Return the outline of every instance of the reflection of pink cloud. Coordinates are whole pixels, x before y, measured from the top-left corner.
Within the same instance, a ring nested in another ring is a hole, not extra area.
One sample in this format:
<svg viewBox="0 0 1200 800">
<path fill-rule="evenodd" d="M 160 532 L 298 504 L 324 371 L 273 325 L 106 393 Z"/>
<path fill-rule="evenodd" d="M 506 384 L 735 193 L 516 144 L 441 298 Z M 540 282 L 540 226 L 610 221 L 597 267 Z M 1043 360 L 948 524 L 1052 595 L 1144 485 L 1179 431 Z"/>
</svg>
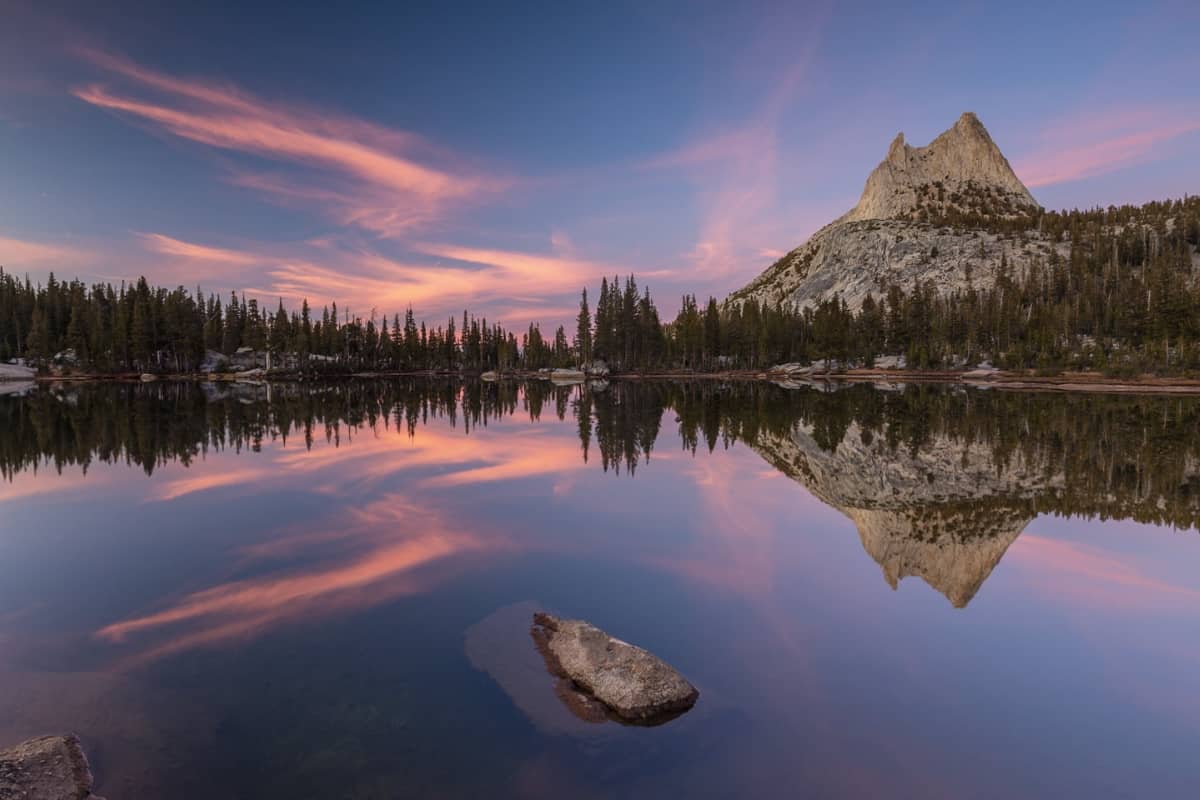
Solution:
<svg viewBox="0 0 1200 800">
<path fill-rule="evenodd" d="M 682 575 L 692 581 L 706 584 L 749 597 L 763 599 L 772 596 L 777 565 L 777 546 L 773 528 L 757 511 L 763 505 L 752 500 L 761 483 L 758 473 L 747 471 L 739 459 L 723 453 L 719 455 L 694 458 L 686 471 L 697 487 L 697 496 L 703 507 L 705 524 L 686 555 L 674 554 L 648 559 L 657 566 Z"/>
<path fill-rule="evenodd" d="M 245 469 L 201 474 L 167 482 L 161 486 L 160 491 L 150 499 L 158 501 L 167 501 L 191 494 L 218 488 L 241 485 L 248 485 L 264 476 L 264 470 Z"/>
<path fill-rule="evenodd" d="M 481 428 L 468 436 L 456 431 L 446 432 L 427 426 L 411 439 L 400 432 L 367 440 L 360 437 L 352 447 L 302 450 L 282 455 L 275 463 L 275 472 L 282 476 L 318 471 L 329 474 L 333 482 L 327 487 L 332 491 L 348 485 L 358 485 L 393 477 L 404 472 L 427 467 L 441 467 L 442 471 L 421 481 L 423 485 L 434 487 L 458 486 L 548 475 L 560 476 L 570 471 L 587 468 L 579 456 L 577 443 L 556 435 L 548 428 L 526 428 L 496 436 Z"/>
<path fill-rule="evenodd" d="M 1127 559 L 1118 558 L 1094 547 L 1024 533 L 1008 551 L 1010 559 L 1045 570 L 1047 575 L 1040 585 L 1066 593 L 1090 604 L 1118 607 L 1153 605 L 1167 599 L 1177 602 L 1181 599 L 1200 600 L 1200 588 L 1182 586 L 1145 574 Z"/>
<path fill-rule="evenodd" d="M 1200 131 L 1200 117 L 1181 115 L 1175 112 L 1138 111 L 1086 116 L 1053 126 L 1042 134 L 1042 144 L 1033 152 L 1017 161 L 1015 171 L 1028 186 L 1034 187 L 1074 181 L 1110 172 L 1152 159 L 1156 147 L 1184 135 Z"/>
<path fill-rule="evenodd" d="M 114 642 L 121 642 L 132 634 L 203 617 L 284 612 L 290 604 L 307 603 L 328 593 L 363 586 L 457 551 L 463 544 L 448 537 L 435 535 L 415 539 L 372 552 L 368 556 L 326 571 L 284 577 L 238 581 L 194 593 L 165 611 L 112 624 L 100 630 L 97 635 Z"/>
<path fill-rule="evenodd" d="M 117 645 L 136 639 L 148 642 L 131 658 L 131 664 L 197 648 L 250 638 L 281 625 L 370 606 L 428 589 L 460 555 L 509 547 L 504 538 L 465 531 L 403 494 L 376 495 L 377 487 L 416 470 L 424 470 L 421 482 L 428 487 L 457 487 L 475 483 L 543 476 L 561 476 L 569 470 L 585 468 L 573 439 L 554 435 L 550 428 L 520 428 L 501 437 L 481 428 L 469 437 L 459 431 L 427 426 L 411 437 L 399 429 L 361 431 L 348 446 L 280 447 L 253 457 L 263 462 L 243 469 L 223 469 L 221 455 L 190 468 L 204 471 L 166 480 L 154 499 L 170 501 L 198 491 L 244 487 L 260 493 L 294 484 L 298 477 L 314 491 L 352 498 L 366 493 L 378 499 L 340 511 L 336 526 L 325 520 L 273 533 L 273 538 L 240 547 L 238 569 L 268 569 L 266 575 L 231 581 L 187 595 L 163 609 L 116 622 L 97 631 L 97 636 Z M 316 556 L 321 567 L 296 569 L 293 564 Z M 353 427 L 339 435 L 345 439 L 353 435 Z"/>
<path fill-rule="evenodd" d="M 258 577 L 232 581 L 187 595 L 161 611 L 123 620 L 101 628 L 95 635 L 118 646 L 133 637 L 150 637 L 153 641 L 132 659 L 133 664 L 189 650 L 251 638 L 276 627 L 375 605 L 425 590 L 438 578 L 428 570 L 457 556 L 502 545 L 499 540 L 485 540 L 475 535 L 452 531 L 429 512 L 419 512 L 402 498 L 387 496 L 354 513 L 339 537 L 350 541 L 359 552 L 329 565 L 326 561 L 314 569 L 274 572 Z M 325 538 L 299 534 L 291 553 L 322 543 Z M 406 509 L 404 515 L 397 515 L 393 506 Z"/>
<path fill-rule="evenodd" d="M 161 101 L 114 92 L 99 84 L 75 89 L 74 94 L 85 102 L 143 120 L 176 136 L 214 147 L 261 156 L 321 171 L 342 181 L 343 188 L 324 197 L 335 201 L 336 214 L 352 220 L 356 212 L 378 229 L 389 208 L 405 207 L 404 217 L 391 220 L 402 228 L 434 219 L 448 202 L 458 202 L 503 188 L 503 181 L 441 169 L 419 160 L 429 161 L 435 149 L 413 134 L 390 130 L 344 116 L 272 105 L 237 89 L 171 77 L 108 54 L 82 50 L 82 56 L 135 85 L 168 98 Z M 260 182 L 257 188 L 294 195 L 300 185 Z"/>
</svg>

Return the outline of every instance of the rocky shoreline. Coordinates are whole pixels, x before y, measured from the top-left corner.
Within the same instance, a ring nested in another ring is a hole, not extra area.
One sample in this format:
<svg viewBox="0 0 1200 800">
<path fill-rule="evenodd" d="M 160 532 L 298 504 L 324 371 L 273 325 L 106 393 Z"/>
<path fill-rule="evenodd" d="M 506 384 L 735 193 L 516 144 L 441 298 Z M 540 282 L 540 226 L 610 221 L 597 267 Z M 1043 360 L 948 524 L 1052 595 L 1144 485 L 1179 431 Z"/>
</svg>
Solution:
<svg viewBox="0 0 1200 800">
<path fill-rule="evenodd" d="M 1129 393 L 1200 394 L 1200 378 L 1150 375 L 1118 377 L 1095 372 L 1064 372 L 1052 375 L 1039 375 L 1032 371 L 962 369 L 950 370 L 885 369 L 860 368 L 822 371 L 809 368 L 787 369 L 774 368 L 766 370 L 724 370 L 708 372 L 679 369 L 612 373 L 599 376 L 572 370 L 509 370 L 501 372 L 467 373 L 452 370 L 382 371 L 311 375 L 296 373 L 214 373 L 118 374 L 84 373 L 56 375 L 39 375 L 7 380 L 12 383 L 137 382 L 182 381 L 260 383 L 275 382 L 305 382 L 413 377 L 437 379 L 526 380 L 546 380 L 558 386 L 619 380 L 637 381 L 646 380 L 687 381 L 708 380 L 767 381 L 793 388 L 805 385 L 827 386 L 845 382 L 865 382 L 891 384 L 924 383 L 948 383 L 1014 390 Z"/>
</svg>

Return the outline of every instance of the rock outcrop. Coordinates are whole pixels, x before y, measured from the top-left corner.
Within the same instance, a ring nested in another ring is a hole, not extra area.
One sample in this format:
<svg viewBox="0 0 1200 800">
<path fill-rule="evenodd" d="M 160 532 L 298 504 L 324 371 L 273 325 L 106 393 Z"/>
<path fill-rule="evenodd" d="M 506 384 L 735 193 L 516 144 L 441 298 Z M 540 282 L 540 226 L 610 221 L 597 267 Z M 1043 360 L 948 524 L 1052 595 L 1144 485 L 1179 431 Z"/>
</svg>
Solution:
<svg viewBox="0 0 1200 800">
<path fill-rule="evenodd" d="M 587 696 L 600 702 L 623 721 L 649 725 L 664 722 L 690 709 L 698 699 L 698 690 L 670 665 L 643 649 L 617 639 L 588 623 L 580 620 L 564 620 L 545 613 L 536 613 L 534 617 L 533 636 L 551 668 L 570 680 Z"/>
<path fill-rule="evenodd" d="M 870 175 L 857 206 L 814 234 L 808 241 L 785 255 L 747 286 L 731 295 L 727 302 L 739 303 L 751 297 L 773 306 L 786 301 L 804 308 L 837 294 L 855 311 L 869 293 L 880 298 L 893 283 L 909 291 L 918 281 L 930 281 L 942 291 L 991 286 L 1004 257 L 1014 275 L 1055 248 L 1066 254 L 1070 244 L 1043 239 L 1034 232 L 1019 239 L 1003 236 L 978 221 L 1031 217 L 1041 210 L 977 117 L 969 112 L 925 147 L 908 146 L 901 133 L 891 144 L 887 156 Z"/>
<path fill-rule="evenodd" d="M 7 750 L 0 751 L 0 800 L 104 800 L 92 794 L 93 777 L 77 736 L 69 735 L 37 737 Z"/>
</svg>

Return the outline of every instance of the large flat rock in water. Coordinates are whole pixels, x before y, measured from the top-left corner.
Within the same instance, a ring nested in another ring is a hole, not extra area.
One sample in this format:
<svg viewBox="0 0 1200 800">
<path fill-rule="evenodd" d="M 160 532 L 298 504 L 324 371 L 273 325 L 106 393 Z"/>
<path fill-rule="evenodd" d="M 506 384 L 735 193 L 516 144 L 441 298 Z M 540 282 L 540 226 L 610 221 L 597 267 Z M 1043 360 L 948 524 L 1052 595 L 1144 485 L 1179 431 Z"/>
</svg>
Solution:
<svg viewBox="0 0 1200 800">
<path fill-rule="evenodd" d="M 91 793 L 92 776 L 78 739 L 73 735 L 41 737 L 29 740 L 7 750 L 0 751 L 0 800 L 102 800 Z"/>
<path fill-rule="evenodd" d="M 587 622 L 580 620 L 563 620 L 548 614 L 534 614 L 534 635 L 549 660 L 578 686 L 606 706 L 622 720 L 650 725 L 691 709 L 698 697 L 698 690 L 670 665 L 645 650 L 615 638 Z"/>
</svg>

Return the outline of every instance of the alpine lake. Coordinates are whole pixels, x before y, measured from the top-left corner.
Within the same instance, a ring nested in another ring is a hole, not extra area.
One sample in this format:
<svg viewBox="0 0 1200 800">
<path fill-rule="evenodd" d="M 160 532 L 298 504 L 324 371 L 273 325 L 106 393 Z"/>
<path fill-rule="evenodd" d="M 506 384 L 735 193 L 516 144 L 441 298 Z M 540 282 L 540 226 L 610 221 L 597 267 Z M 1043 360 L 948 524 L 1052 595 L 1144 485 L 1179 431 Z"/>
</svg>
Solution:
<svg viewBox="0 0 1200 800">
<path fill-rule="evenodd" d="M 945 385 L 782 386 L 749 382 L 478 382 L 409 378 L 298 384 L 172 382 L 0 385 L 0 748 L 45 733 L 78 732 L 105 798 L 607 798 L 724 797 L 1191 798 L 1200 780 L 1200 397 L 1004 391 Z M 689 712 L 655 727 L 578 716 L 562 701 L 529 633 L 534 611 L 586 620 L 663 658 L 698 687 L 700 699 Z"/>
</svg>

